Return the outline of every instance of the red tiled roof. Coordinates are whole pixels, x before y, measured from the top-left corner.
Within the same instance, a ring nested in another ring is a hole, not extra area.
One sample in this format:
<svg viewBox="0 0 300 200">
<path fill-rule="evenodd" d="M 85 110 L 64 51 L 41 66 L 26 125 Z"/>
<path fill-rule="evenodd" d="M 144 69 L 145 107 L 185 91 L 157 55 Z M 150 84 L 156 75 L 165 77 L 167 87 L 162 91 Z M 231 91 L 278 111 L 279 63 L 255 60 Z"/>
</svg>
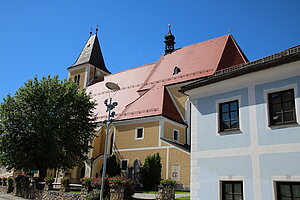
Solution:
<svg viewBox="0 0 300 200">
<path fill-rule="evenodd" d="M 162 56 L 157 62 L 139 67 L 130 69 L 117 73 L 105 76 L 103 81 L 88 87 L 87 91 L 92 93 L 93 98 L 97 101 L 98 105 L 95 112 L 98 117 L 98 121 L 102 121 L 106 119 L 106 108 L 102 102 L 108 97 L 107 90 L 105 86 L 105 82 L 116 82 L 121 88 L 112 99 L 120 104 L 114 110 L 117 114 L 115 120 L 121 120 L 144 117 L 158 115 L 163 115 L 176 121 L 184 123 L 172 100 L 165 88 L 166 85 L 187 81 L 206 76 L 211 75 L 217 70 L 229 67 L 238 64 L 245 63 L 247 59 L 237 45 L 231 35 L 227 35 L 221 37 L 187 46 L 177 50 L 170 54 Z M 173 75 L 175 66 L 181 70 L 178 74 Z"/>
</svg>

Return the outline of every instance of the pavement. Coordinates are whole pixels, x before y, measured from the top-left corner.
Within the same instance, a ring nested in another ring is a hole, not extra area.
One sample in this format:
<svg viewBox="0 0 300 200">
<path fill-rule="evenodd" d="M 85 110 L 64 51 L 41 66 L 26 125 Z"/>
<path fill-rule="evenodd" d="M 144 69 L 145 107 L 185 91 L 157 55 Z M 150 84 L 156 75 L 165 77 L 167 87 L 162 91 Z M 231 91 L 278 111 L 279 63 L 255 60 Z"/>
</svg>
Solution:
<svg viewBox="0 0 300 200">
<path fill-rule="evenodd" d="M 26 200 L 26 198 L 17 197 L 12 195 L 13 194 L 0 193 L 0 200 Z"/>
<path fill-rule="evenodd" d="M 157 193 L 155 194 L 139 193 L 136 193 L 132 196 L 134 199 L 147 200 L 156 200 L 157 195 L 158 195 Z M 190 196 L 190 194 L 188 193 L 178 193 L 180 194 L 175 194 L 175 198 L 184 197 Z"/>
<path fill-rule="evenodd" d="M 138 193 L 135 193 L 133 196 L 133 198 L 139 200 L 137 199 L 142 200 L 156 200 L 157 194 Z M 0 200 L 26 200 L 26 198 L 17 197 L 12 195 L 13 194 L 0 193 Z M 184 197 L 190 196 L 189 195 L 189 193 L 184 193 L 182 194 L 175 194 L 175 198 Z"/>
</svg>

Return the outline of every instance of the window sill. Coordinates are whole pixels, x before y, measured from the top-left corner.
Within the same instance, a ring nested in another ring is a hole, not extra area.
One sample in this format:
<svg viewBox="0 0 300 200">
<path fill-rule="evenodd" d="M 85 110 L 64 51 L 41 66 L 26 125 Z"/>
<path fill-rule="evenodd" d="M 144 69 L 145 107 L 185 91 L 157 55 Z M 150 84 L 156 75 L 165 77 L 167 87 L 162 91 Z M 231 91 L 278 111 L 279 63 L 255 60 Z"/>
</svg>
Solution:
<svg viewBox="0 0 300 200">
<path fill-rule="evenodd" d="M 297 127 L 300 125 L 296 122 L 288 122 L 290 123 L 285 123 L 270 125 L 269 126 L 270 129 L 277 129 L 288 128 L 293 127 Z"/>
<path fill-rule="evenodd" d="M 220 136 L 225 135 L 240 134 L 243 132 L 239 129 L 231 129 L 233 130 L 219 131 L 218 133 Z"/>
</svg>

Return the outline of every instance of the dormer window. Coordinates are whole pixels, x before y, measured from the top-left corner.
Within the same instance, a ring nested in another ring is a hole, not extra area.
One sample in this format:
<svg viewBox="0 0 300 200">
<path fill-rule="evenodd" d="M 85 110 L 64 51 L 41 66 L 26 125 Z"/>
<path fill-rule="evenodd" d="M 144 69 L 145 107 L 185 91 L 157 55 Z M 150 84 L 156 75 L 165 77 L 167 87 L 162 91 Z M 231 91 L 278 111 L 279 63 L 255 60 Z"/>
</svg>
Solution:
<svg viewBox="0 0 300 200">
<path fill-rule="evenodd" d="M 180 68 L 179 68 L 176 66 L 173 71 L 173 75 L 175 75 L 181 72 Z"/>
</svg>

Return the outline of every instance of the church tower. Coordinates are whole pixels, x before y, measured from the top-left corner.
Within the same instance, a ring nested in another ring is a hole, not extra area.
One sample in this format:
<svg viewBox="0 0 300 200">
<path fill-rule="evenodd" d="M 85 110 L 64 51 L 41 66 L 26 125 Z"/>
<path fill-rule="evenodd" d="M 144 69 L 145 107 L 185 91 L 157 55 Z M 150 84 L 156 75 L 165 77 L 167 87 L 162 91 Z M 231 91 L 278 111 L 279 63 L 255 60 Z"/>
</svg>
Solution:
<svg viewBox="0 0 300 200">
<path fill-rule="evenodd" d="M 99 42 L 97 35 L 98 28 L 97 30 L 96 28 L 96 33 L 94 34 L 93 35 L 90 31 L 90 36 L 88 40 L 76 61 L 72 66 L 68 68 L 69 74 L 69 78 L 70 78 L 75 81 L 74 82 L 78 83 L 81 89 L 86 87 L 96 82 L 102 81 L 104 76 L 110 73 L 106 67 L 104 61 Z"/>
</svg>

